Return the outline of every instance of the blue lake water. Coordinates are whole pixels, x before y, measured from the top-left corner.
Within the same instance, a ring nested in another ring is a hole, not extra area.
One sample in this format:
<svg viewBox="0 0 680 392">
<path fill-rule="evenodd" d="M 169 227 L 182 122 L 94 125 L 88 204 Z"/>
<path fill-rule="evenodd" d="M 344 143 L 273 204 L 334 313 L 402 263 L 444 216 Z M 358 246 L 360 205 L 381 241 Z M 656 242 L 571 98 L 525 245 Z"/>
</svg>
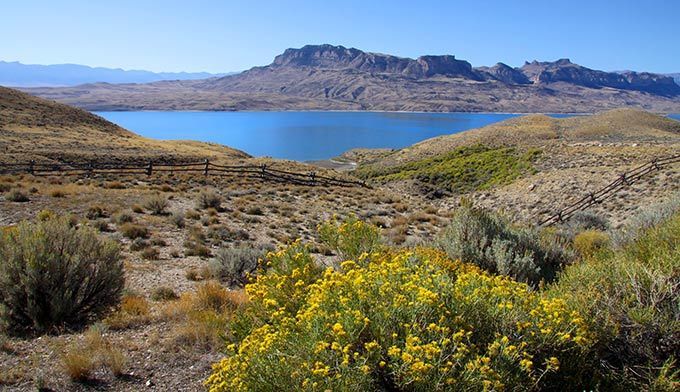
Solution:
<svg viewBox="0 0 680 392">
<path fill-rule="evenodd" d="M 483 126 L 517 116 L 513 114 L 491 113 L 410 113 L 378 112 L 96 112 L 101 116 L 127 129 L 146 137 L 169 140 L 195 140 L 218 143 L 242 150 L 252 155 L 304 161 L 333 158 L 352 148 L 402 148 L 426 139 L 445 134 L 451 134 Z M 674 117 L 680 120 L 680 115 Z"/>
</svg>

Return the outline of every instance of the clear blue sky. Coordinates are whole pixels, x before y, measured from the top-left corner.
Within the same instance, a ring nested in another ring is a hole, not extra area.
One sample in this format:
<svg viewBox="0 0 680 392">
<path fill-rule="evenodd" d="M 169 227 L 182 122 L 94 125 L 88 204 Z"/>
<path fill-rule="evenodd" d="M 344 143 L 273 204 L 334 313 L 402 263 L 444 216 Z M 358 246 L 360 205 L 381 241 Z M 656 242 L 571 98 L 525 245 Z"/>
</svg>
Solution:
<svg viewBox="0 0 680 392">
<path fill-rule="evenodd" d="M 427 54 L 453 54 L 476 65 L 491 65 L 500 61 L 516 67 L 526 60 L 553 60 L 564 57 L 591 68 L 610 70 L 630 69 L 657 72 L 680 72 L 680 0 L 642 0 L 480 1 L 397 0 L 391 1 L 347 0 L 340 1 L 266 0 L 232 1 L 61 0 L 57 1 L 7 0 L 0 7 L 0 60 L 42 64 L 68 63 L 160 71 L 202 71 L 221 72 L 242 70 L 257 65 L 265 65 L 286 48 L 321 43 L 340 44 L 366 50 L 411 57 Z"/>
</svg>

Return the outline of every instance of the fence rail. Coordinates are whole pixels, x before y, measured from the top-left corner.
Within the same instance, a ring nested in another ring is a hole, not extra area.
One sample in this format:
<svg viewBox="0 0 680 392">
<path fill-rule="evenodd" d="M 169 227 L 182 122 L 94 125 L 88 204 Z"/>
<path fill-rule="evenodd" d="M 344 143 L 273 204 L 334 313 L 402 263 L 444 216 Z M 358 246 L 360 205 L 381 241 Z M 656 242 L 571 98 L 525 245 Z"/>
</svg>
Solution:
<svg viewBox="0 0 680 392">
<path fill-rule="evenodd" d="M 349 180 L 319 175 L 314 171 L 305 173 L 291 172 L 273 168 L 266 165 L 223 165 L 212 163 L 207 159 L 200 162 L 156 162 L 152 161 L 137 164 L 114 162 L 94 162 L 82 164 L 49 164 L 32 161 L 26 163 L 0 164 L 0 174 L 19 174 L 24 173 L 39 176 L 50 176 L 57 173 L 67 175 L 116 174 L 136 174 L 149 176 L 156 172 L 167 173 L 195 173 L 204 175 L 235 176 L 300 185 L 311 186 L 370 187 L 364 182 Z"/>
<path fill-rule="evenodd" d="M 633 184 L 651 173 L 657 172 L 673 164 L 680 162 L 680 155 L 676 155 L 664 158 L 658 158 L 622 174 L 615 180 L 597 191 L 588 193 L 578 200 L 560 210 L 539 222 L 539 226 L 549 226 L 569 219 L 576 212 L 585 210 L 593 205 L 598 204 L 612 197 L 619 191 L 624 188 Z"/>
</svg>

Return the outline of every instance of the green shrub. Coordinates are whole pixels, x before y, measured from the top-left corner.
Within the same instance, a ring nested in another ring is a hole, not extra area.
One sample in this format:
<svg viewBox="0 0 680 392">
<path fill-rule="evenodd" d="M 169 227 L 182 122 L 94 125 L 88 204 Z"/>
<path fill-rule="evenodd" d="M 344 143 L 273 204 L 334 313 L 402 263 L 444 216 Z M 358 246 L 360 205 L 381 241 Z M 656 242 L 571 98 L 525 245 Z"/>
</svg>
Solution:
<svg viewBox="0 0 680 392">
<path fill-rule="evenodd" d="M 51 210 L 45 209 L 46 210 L 42 210 L 36 215 L 36 219 L 39 221 L 47 221 L 53 219 L 57 217 L 57 214 Z"/>
<path fill-rule="evenodd" d="M 360 220 L 356 216 L 352 215 L 341 222 L 334 218 L 319 225 L 318 229 L 319 239 L 336 252 L 345 260 L 353 260 L 358 262 L 362 255 L 366 255 L 378 250 L 381 245 L 381 240 L 380 229 L 373 225 Z"/>
<path fill-rule="evenodd" d="M 30 201 L 29 197 L 23 192 L 19 190 L 14 190 L 5 197 L 7 201 L 16 202 L 26 202 Z"/>
<path fill-rule="evenodd" d="M 164 195 L 156 194 L 149 197 L 144 201 L 143 206 L 146 210 L 150 211 L 154 215 L 164 215 L 169 204 L 168 200 Z"/>
<path fill-rule="evenodd" d="M 50 332 L 60 328 L 80 328 L 89 321 L 104 314 L 119 301 L 124 283 L 123 265 L 117 245 L 112 241 L 100 238 L 90 228 L 72 228 L 66 218 L 57 218 L 33 224 L 24 221 L 13 230 L 0 234 L 0 292 L 1 314 L 3 323 L 9 332 L 18 334 Z"/>
<path fill-rule="evenodd" d="M 381 181 L 386 181 L 414 179 L 437 188 L 444 188 L 450 191 L 460 194 L 482 189 L 488 189 L 494 186 L 510 183 L 524 175 L 534 171 L 532 163 L 540 154 L 539 150 L 531 149 L 525 152 L 520 152 L 513 148 L 494 148 L 481 145 L 459 147 L 450 152 L 433 157 L 389 167 L 360 166 L 355 172 L 359 177 Z"/>
<path fill-rule="evenodd" d="M 472 263 L 488 271 L 510 276 L 519 281 L 528 283 L 536 287 L 541 281 L 550 282 L 554 280 L 558 271 L 573 259 L 573 254 L 565 247 L 561 245 L 559 239 L 547 232 L 542 233 L 530 228 L 515 227 L 502 217 L 487 210 L 473 207 L 469 201 L 463 201 L 458 209 L 454 212 L 449 225 L 439 234 L 436 242 L 438 247 L 447 253 L 450 258 Z"/>
<path fill-rule="evenodd" d="M 582 257 L 592 257 L 595 253 L 600 252 L 606 249 L 610 246 L 610 238 L 606 233 L 595 230 L 586 230 L 576 235 L 573 242 L 574 248 Z"/>
<path fill-rule="evenodd" d="M 253 273 L 258 266 L 258 260 L 264 257 L 267 252 L 272 249 L 261 246 L 260 248 L 220 248 L 215 254 L 214 259 L 209 263 L 210 278 L 226 281 L 230 285 L 240 285 L 245 283 L 248 274 Z"/>
<path fill-rule="evenodd" d="M 550 293 L 565 298 L 584 315 L 594 334 L 600 367 L 598 371 L 604 375 L 602 390 L 651 390 L 651 385 L 660 376 L 659 369 L 665 366 L 680 352 L 680 213 L 669 220 L 647 229 L 623 248 L 596 253 L 594 257 L 566 268 Z M 675 372 L 675 383 L 680 382 L 677 376 L 677 367 L 667 372 L 667 376 Z"/>
<path fill-rule="evenodd" d="M 204 209 L 213 208 L 217 210 L 221 210 L 222 197 L 213 190 L 207 190 L 199 193 L 197 201 L 197 208 Z"/>
<path fill-rule="evenodd" d="M 267 258 L 273 265 L 281 261 L 289 268 L 273 268 L 245 287 L 251 301 L 235 318 L 230 330 L 234 335 L 226 358 L 215 365 L 207 383 L 210 391 L 283 390 L 383 391 L 492 390 L 556 390 L 566 385 L 574 389 L 590 389 L 589 363 L 586 356 L 590 345 L 582 317 L 558 298 L 548 299 L 507 277 L 493 276 L 471 265 L 450 261 L 440 252 L 425 249 L 377 252 L 370 263 L 360 265 L 352 261 L 344 262 L 338 271 L 329 269 L 321 274 L 297 243 Z"/>
</svg>

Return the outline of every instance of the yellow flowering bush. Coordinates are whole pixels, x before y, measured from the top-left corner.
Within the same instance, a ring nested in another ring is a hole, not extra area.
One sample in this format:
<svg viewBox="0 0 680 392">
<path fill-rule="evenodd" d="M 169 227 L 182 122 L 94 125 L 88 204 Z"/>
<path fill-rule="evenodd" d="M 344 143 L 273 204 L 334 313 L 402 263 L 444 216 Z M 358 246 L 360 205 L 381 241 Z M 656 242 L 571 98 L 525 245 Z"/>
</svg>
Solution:
<svg viewBox="0 0 680 392">
<path fill-rule="evenodd" d="M 249 329 L 227 347 L 228 356 L 216 365 L 206 384 L 211 391 L 283 390 L 324 390 L 347 391 L 386 390 L 428 391 L 433 390 L 523 390 L 556 387 L 563 384 L 578 387 L 588 382 L 588 375 L 581 372 L 591 341 L 582 317 L 558 297 L 548 298 L 507 277 L 494 276 L 472 265 L 450 260 L 441 252 L 429 249 L 403 250 L 399 251 L 386 249 L 371 255 L 369 264 L 346 260 L 338 269 L 319 270 L 299 242 L 268 257 L 268 262 L 298 259 L 296 267 L 271 270 L 246 287 L 251 302 L 241 319 L 250 318 Z"/>
<path fill-rule="evenodd" d="M 345 260 L 352 260 L 359 261 L 362 255 L 371 253 L 378 250 L 381 243 L 380 229 L 372 224 L 359 220 L 355 215 L 351 215 L 341 222 L 335 217 L 319 225 L 318 228 L 319 239 L 337 253 Z"/>
</svg>

